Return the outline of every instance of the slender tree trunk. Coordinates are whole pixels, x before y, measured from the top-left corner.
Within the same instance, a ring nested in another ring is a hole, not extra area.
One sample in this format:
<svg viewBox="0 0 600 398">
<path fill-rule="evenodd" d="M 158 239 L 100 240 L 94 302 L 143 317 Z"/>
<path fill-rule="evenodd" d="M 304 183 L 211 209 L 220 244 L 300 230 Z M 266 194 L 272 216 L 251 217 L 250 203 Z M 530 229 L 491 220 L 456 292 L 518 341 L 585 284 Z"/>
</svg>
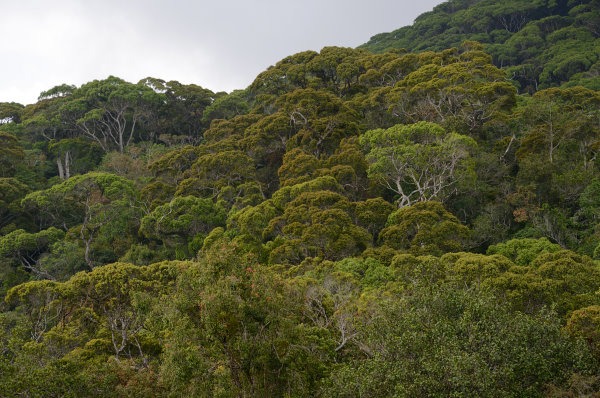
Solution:
<svg viewBox="0 0 600 398">
<path fill-rule="evenodd" d="M 83 224 L 80 230 L 80 240 L 84 243 L 85 247 L 85 251 L 84 256 L 86 263 L 91 271 L 94 267 L 93 263 L 91 260 L 91 244 L 93 240 L 95 232 L 100 227 L 98 226 L 89 231 L 89 235 L 86 239 L 85 230 L 87 226 L 87 219 Z"/>
<path fill-rule="evenodd" d="M 85 246 L 85 255 L 84 253 L 85 260 L 87 264 L 91 271 L 94 267 L 93 264 L 91 260 L 90 254 L 90 250 L 91 240 L 87 240 L 83 239 Z"/>
<path fill-rule="evenodd" d="M 70 162 L 72 159 L 69 151 L 67 151 L 65 155 L 65 178 L 63 179 L 68 180 L 70 177 Z"/>
<path fill-rule="evenodd" d="M 62 180 L 65 180 L 65 176 L 63 166 L 60 157 L 57 157 L 57 164 L 58 168 L 59 176 Z"/>
</svg>

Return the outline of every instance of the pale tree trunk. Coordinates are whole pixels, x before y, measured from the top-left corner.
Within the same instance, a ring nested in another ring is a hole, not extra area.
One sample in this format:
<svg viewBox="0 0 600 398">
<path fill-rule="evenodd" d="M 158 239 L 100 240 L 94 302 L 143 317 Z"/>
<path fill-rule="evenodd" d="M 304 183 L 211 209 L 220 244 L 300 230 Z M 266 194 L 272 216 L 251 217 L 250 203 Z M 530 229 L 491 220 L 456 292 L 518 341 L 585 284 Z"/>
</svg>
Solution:
<svg viewBox="0 0 600 398">
<path fill-rule="evenodd" d="M 65 176 L 63 166 L 60 157 L 57 157 L 57 164 L 58 168 L 59 176 L 62 180 L 65 180 Z"/>
<path fill-rule="evenodd" d="M 57 157 L 57 164 L 58 168 L 59 176 L 62 180 L 68 180 L 70 177 L 70 163 L 72 160 L 72 158 L 69 151 L 68 150 L 65 154 L 64 163 L 64 167 L 60 157 L 61 156 Z"/>
<path fill-rule="evenodd" d="M 65 180 L 68 180 L 70 177 L 70 163 L 72 160 L 72 158 L 69 151 L 67 151 L 65 155 Z"/>
</svg>

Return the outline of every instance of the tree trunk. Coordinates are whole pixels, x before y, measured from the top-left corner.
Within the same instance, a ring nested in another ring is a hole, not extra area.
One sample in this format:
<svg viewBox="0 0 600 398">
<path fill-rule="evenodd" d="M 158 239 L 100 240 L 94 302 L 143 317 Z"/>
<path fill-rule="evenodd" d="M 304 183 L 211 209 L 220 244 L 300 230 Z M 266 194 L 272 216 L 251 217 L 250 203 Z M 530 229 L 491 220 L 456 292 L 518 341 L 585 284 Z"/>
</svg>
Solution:
<svg viewBox="0 0 600 398">
<path fill-rule="evenodd" d="M 94 266 L 91 260 L 90 254 L 90 250 L 91 240 L 86 240 L 84 239 L 85 248 L 85 252 L 84 256 L 86 263 L 90 269 L 91 270 L 93 270 Z"/>
<path fill-rule="evenodd" d="M 70 162 L 72 159 L 69 151 L 67 151 L 65 155 L 65 178 L 63 179 L 68 180 L 70 177 Z"/>
<path fill-rule="evenodd" d="M 60 157 L 57 157 L 57 164 L 58 168 L 59 176 L 62 180 L 65 180 L 65 176 L 63 166 Z"/>
</svg>

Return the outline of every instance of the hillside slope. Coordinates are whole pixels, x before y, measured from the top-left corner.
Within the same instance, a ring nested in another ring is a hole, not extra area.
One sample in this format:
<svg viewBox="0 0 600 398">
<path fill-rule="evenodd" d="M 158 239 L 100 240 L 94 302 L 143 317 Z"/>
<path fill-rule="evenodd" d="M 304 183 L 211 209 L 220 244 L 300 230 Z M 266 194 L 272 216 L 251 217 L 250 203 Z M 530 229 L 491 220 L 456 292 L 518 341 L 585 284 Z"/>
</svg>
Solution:
<svg viewBox="0 0 600 398">
<path fill-rule="evenodd" d="M 405 49 L 410 52 L 436 51 L 457 46 L 465 40 L 474 40 L 484 44 L 485 51 L 491 55 L 496 66 L 506 68 L 523 92 L 532 92 L 545 88 L 562 85 L 569 87 L 580 85 L 596 90 L 600 89 L 600 0 L 451 0 L 438 5 L 431 11 L 418 16 L 413 25 L 400 28 L 392 32 L 375 35 L 365 44 L 359 47 L 378 53 L 391 49 Z"/>
</svg>

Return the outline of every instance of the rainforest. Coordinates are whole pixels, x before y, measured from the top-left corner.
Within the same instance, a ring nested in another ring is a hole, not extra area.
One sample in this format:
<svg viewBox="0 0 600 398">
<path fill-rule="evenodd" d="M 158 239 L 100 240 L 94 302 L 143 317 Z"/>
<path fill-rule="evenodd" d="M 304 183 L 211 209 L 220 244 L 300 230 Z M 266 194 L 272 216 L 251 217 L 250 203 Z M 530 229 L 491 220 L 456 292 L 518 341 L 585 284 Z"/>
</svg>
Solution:
<svg viewBox="0 0 600 398">
<path fill-rule="evenodd" d="M 377 35 L 359 48 L 331 47 L 289 55 L 258 75 L 249 87 L 227 93 L 152 77 L 133 83 L 114 76 L 77 86 L 64 84 L 43 91 L 34 105 L 0 102 L 0 397 L 600 397 L 600 161 L 600 4 L 599 0 L 450 0 L 419 16 L 413 25 Z"/>
</svg>

